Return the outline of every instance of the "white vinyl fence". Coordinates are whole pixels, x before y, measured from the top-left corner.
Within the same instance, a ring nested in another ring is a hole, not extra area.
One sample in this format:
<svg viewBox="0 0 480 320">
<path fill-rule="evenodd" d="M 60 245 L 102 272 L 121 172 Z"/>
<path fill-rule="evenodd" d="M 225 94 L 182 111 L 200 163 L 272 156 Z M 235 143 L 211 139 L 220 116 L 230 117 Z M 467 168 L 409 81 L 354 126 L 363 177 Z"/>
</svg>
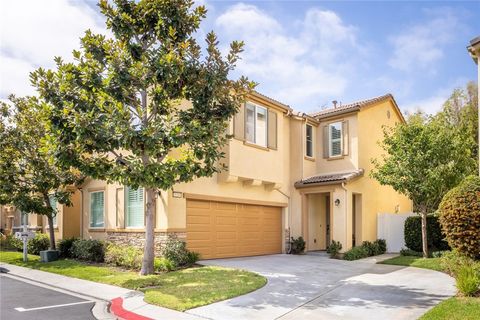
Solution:
<svg viewBox="0 0 480 320">
<path fill-rule="evenodd" d="M 387 244 L 387 252 L 399 252 L 403 248 L 405 248 L 404 235 L 404 224 L 407 217 L 417 215 L 414 213 L 401 214 L 385 213 L 378 213 L 377 218 L 377 239 L 385 239 Z"/>
</svg>

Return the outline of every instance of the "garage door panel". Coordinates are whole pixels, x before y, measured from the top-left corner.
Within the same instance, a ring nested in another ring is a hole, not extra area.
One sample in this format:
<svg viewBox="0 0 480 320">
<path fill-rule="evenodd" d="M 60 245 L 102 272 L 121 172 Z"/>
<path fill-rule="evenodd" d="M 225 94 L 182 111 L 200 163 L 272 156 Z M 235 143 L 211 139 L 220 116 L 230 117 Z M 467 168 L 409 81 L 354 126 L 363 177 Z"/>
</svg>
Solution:
<svg viewBox="0 0 480 320">
<path fill-rule="evenodd" d="M 281 208 L 246 204 L 193 200 L 187 199 L 187 248 L 200 253 L 202 259 L 258 255 L 280 253 L 282 240 L 282 227 Z"/>
</svg>

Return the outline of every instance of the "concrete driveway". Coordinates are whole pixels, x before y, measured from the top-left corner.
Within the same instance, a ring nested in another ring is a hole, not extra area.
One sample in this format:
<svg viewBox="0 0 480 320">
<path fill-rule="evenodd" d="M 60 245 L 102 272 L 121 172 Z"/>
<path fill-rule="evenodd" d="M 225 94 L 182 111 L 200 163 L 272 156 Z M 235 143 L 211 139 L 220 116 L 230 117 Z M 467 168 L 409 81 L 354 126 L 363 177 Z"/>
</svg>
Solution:
<svg viewBox="0 0 480 320">
<path fill-rule="evenodd" d="M 201 261 L 205 265 L 214 265 L 244 269 L 259 273 L 268 278 L 268 282 L 266 286 L 249 294 L 186 311 L 188 313 L 211 319 L 325 319 L 416 319 L 439 302 L 455 294 L 454 280 L 445 274 L 431 270 L 375 264 L 374 260 L 370 259 L 351 262 L 331 259 L 323 255 L 278 255 Z"/>
</svg>

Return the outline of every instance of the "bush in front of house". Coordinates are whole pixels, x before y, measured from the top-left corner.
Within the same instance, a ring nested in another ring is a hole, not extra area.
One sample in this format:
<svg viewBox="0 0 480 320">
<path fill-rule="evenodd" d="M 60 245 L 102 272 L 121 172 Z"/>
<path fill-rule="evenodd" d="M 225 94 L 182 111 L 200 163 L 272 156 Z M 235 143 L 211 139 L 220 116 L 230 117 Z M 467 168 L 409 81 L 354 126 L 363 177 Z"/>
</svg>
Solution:
<svg viewBox="0 0 480 320">
<path fill-rule="evenodd" d="M 38 255 L 40 255 L 40 251 L 48 250 L 49 248 L 50 240 L 49 242 L 49 237 L 47 234 L 41 233 L 36 233 L 34 238 L 28 240 L 27 245 L 27 250 L 29 254 Z"/>
<path fill-rule="evenodd" d="M 170 261 L 174 264 L 175 268 L 182 267 L 186 267 L 190 266 L 194 264 L 199 260 L 200 256 L 198 253 L 193 252 L 189 251 L 186 247 L 186 243 L 178 238 L 176 235 L 169 235 L 164 245 L 162 246 L 161 253 L 162 256 Z"/>
<path fill-rule="evenodd" d="M 476 271 L 474 267 L 470 265 L 464 265 L 459 268 L 457 272 L 456 281 L 456 285 L 458 290 L 465 296 L 474 296 L 479 291 L 480 287 L 480 273 Z"/>
<path fill-rule="evenodd" d="M 61 239 L 58 244 L 58 249 L 60 252 L 60 257 L 65 258 L 71 258 L 72 256 L 72 251 L 73 243 L 78 239 L 73 237 L 74 238 L 69 238 Z"/>
<path fill-rule="evenodd" d="M 291 237 L 290 246 L 290 253 L 293 254 L 300 254 L 304 252 L 306 243 L 305 242 L 303 238 L 301 236 L 297 238 Z"/>
<path fill-rule="evenodd" d="M 404 238 L 406 246 L 410 249 L 417 252 L 423 252 L 422 244 L 421 221 L 421 216 L 412 216 L 405 219 L 404 232 Z M 448 244 L 445 240 L 445 236 L 442 232 L 438 217 L 434 216 L 427 216 L 427 240 L 429 249 L 438 250 L 449 250 L 450 248 Z"/>
<path fill-rule="evenodd" d="M 354 247 L 348 251 L 344 255 L 344 259 L 349 261 L 356 260 L 368 257 L 382 254 L 386 252 L 386 240 L 382 239 L 378 239 L 373 242 L 368 241 L 364 241 L 361 246 Z"/>
<path fill-rule="evenodd" d="M 73 242 L 71 252 L 73 258 L 86 261 L 97 262 L 104 262 L 105 249 L 104 244 L 102 241 L 91 239 L 78 239 Z"/>
<path fill-rule="evenodd" d="M 11 250 L 22 251 L 23 249 L 23 241 L 17 238 L 12 235 L 1 236 L 0 248 L 3 250 Z"/>
<path fill-rule="evenodd" d="M 480 260 L 480 177 L 474 176 L 470 176 L 457 186 L 448 192 L 444 197 L 439 207 L 440 217 L 440 221 L 442 228 L 451 247 L 468 256 L 475 259 Z"/>
<path fill-rule="evenodd" d="M 340 252 L 342 248 L 342 244 L 338 241 L 332 240 L 332 242 L 327 246 L 326 251 L 328 254 L 329 252 L 330 257 L 333 258 L 337 257 L 338 253 Z"/>
<path fill-rule="evenodd" d="M 154 262 L 154 268 L 155 272 L 167 272 L 172 271 L 176 269 L 176 267 L 174 263 L 168 259 L 163 257 L 155 257 Z M 198 256 L 197 258 L 194 262 L 192 258 L 189 263 L 194 264 L 197 260 L 198 262 Z"/>
<path fill-rule="evenodd" d="M 368 249 L 366 247 L 362 246 L 358 246 L 352 248 L 346 252 L 345 252 L 343 257 L 344 259 L 349 261 L 356 260 L 368 257 L 369 255 Z"/>
<path fill-rule="evenodd" d="M 141 268 L 142 262 L 143 252 L 139 249 L 135 247 L 126 245 L 120 245 L 113 243 L 107 243 L 105 246 L 105 261 L 106 263 L 121 267 L 128 269 L 138 270 Z"/>
</svg>

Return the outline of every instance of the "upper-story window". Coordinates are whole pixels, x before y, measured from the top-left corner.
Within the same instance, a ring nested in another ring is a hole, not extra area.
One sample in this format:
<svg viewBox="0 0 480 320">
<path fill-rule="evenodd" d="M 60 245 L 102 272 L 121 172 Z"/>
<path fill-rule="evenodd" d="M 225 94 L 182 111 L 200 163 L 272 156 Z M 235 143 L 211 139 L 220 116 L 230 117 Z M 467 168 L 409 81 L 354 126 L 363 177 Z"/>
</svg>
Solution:
<svg viewBox="0 0 480 320">
<path fill-rule="evenodd" d="M 313 126 L 308 124 L 306 126 L 306 156 L 309 157 L 313 157 Z"/>
<path fill-rule="evenodd" d="M 333 123 L 329 124 L 329 136 L 330 140 L 329 147 L 329 156 L 332 157 L 341 156 L 342 154 L 342 123 L 340 122 L 335 122 L 337 123 Z"/>
<path fill-rule="evenodd" d="M 323 158 L 340 159 L 344 156 L 347 156 L 349 153 L 349 136 L 348 121 L 344 120 L 327 124 L 323 126 Z"/>
<path fill-rule="evenodd" d="M 256 144 L 260 146 L 267 147 L 267 121 L 268 113 L 266 108 L 248 103 L 246 105 L 246 110 L 245 137 L 246 141 Z"/>
</svg>

